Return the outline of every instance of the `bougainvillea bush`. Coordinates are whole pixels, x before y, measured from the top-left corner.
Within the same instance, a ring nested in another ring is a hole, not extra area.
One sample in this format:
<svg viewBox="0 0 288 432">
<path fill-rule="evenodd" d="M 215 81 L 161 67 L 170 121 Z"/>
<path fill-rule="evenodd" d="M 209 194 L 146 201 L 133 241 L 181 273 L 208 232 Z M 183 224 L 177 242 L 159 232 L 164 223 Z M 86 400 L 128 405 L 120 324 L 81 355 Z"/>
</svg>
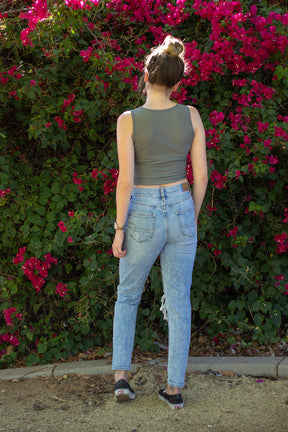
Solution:
<svg viewBox="0 0 288 432">
<path fill-rule="evenodd" d="M 199 243 L 191 293 L 195 331 L 201 327 L 213 338 L 220 332 L 234 345 L 236 334 L 241 334 L 245 343 L 253 340 L 263 344 L 287 339 L 288 297 L 288 240 L 287 233 L 288 211 L 288 162 L 287 155 L 288 123 L 287 12 L 284 1 L 225 1 L 179 0 L 168 3 L 161 0 L 105 0 L 13 1 L 5 0 L 0 7 L 1 58 L 0 66 L 0 367 L 7 367 L 24 358 L 27 365 L 55 361 L 80 352 L 110 348 L 114 302 L 116 297 L 118 261 L 112 256 L 111 247 L 115 214 L 115 189 L 118 174 L 115 135 L 116 120 L 119 113 L 143 103 L 143 95 L 136 90 L 142 73 L 145 52 L 171 34 L 185 41 L 188 69 L 174 98 L 178 102 L 196 106 L 201 113 L 206 130 L 210 182 L 199 220 L 198 233 Z M 139 313 L 136 340 L 141 349 L 151 349 L 153 340 L 167 331 L 159 309 L 162 292 L 159 265 L 157 261 L 147 281 Z M 187 159 L 188 179 L 193 184 L 193 172 Z"/>
</svg>

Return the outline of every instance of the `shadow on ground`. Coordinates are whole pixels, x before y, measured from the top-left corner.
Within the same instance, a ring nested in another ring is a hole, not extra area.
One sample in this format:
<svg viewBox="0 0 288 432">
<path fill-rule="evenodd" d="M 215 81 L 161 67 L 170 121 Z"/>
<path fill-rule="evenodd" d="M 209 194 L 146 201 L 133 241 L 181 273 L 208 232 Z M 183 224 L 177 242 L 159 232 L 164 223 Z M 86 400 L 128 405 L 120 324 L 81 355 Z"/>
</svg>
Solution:
<svg viewBox="0 0 288 432">
<path fill-rule="evenodd" d="M 113 397 L 113 376 L 82 376 L 70 375 L 55 379 L 46 378 L 6 381 L 0 381 L 0 432 L 133 432 L 255 432 L 283 432 L 287 429 L 288 415 L 288 380 L 282 379 L 276 380 L 234 376 L 230 377 L 207 374 L 191 373 L 187 374 L 186 385 L 183 391 L 185 406 L 184 410 L 174 411 L 157 398 L 158 389 L 165 387 L 166 371 L 158 366 L 143 366 L 131 377 L 131 385 L 136 392 L 137 397 L 134 402 L 116 403 Z"/>
</svg>

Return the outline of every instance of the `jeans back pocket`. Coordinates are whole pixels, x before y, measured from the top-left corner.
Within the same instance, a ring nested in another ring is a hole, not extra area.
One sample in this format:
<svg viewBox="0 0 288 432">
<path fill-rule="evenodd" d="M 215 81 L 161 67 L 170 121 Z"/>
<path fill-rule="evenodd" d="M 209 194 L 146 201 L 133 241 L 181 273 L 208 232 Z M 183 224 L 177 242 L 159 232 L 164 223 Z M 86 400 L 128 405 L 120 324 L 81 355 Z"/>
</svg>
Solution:
<svg viewBox="0 0 288 432">
<path fill-rule="evenodd" d="M 176 211 L 177 218 L 180 229 L 183 235 L 192 238 L 196 236 L 196 232 L 195 217 L 194 209 L 193 207 L 189 207 L 189 208 Z"/>
<path fill-rule="evenodd" d="M 130 211 L 128 213 L 127 232 L 135 241 L 140 242 L 144 242 L 152 239 L 154 233 L 155 227 L 155 217 L 156 217 L 155 213 Z"/>
</svg>

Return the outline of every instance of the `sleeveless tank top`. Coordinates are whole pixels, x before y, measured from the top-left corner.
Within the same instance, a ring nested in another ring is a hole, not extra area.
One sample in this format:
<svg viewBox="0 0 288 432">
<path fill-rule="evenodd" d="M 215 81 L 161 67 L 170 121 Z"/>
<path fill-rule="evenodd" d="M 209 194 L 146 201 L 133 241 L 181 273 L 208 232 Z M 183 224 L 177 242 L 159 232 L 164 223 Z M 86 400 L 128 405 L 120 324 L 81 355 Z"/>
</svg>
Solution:
<svg viewBox="0 0 288 432">
<path fill-rule="evenodd" d="M 176 182 L 186 178 L 186 169 L 187 155 L 190 150 L 194 135 L 194 131 L 190 115 L 190 111 L 188 106 L 177 104 L 171 108 L 158 110 L 148 109 L 141 106 L 131 111 L 133 123 L 133 135 L 132 135 L 135 151 L 135 163 L 134 184 L 151 186 L 154 185 Z"/>
</svg>

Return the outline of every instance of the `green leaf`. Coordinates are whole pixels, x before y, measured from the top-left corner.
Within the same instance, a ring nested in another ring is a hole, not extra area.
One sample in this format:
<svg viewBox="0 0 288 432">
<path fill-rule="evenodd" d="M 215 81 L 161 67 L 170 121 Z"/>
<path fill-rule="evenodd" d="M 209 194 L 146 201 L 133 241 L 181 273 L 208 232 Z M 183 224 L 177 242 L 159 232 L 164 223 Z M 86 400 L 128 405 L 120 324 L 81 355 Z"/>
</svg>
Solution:
<svg viewBox="0 0 288 432">
<path fill-rule="evenodd" d="M 269 314 L 272 321 L 277 328 L 280 328 L 281 326 L 282 320 L 282 316 L 280 311 L 276 310 L 271 310 Z"/>
<path fill-rule="evenodd" d="M 31 341 L 33 340 L 33 333 L 28 331 L 26 334 L 27 339 Z"/>
<path fill-rule="evenodd" d="M 85 322 L 81 322 L 80 325 L 80 330 L 82 334 L 86 336 L 89 333 L 90 329 L 89 325 Z"/>
<path fill-rule="evenodd" d="M 259 327 L 263 322 L 265 318 L 265 316 L 264 315 L 260 313 L 256 313 L 254 316 L 254 321 L 255 325 Z"/>
<path fill-rule="evenodd" d="M 32 366 L 39 363 L 40 361 L 40 356 L 35 353 L 31 353 L 27 358 L 25 363 L 27 367 Z"/>
<path fill-rule="evenodd" d="M 33 224 L 35 224 L 41 227 L 45 224 L 44 223 L 43 218 L 38 215 L 34 215 L 36 214 L 29 216 L 29 222 Z"/>
<path fill-rule="evenodd" d="M 67 274 L 69 274 L 73 268 L 72 264 L 71 263 L 67 263 L 65 266 L 65 270 Z"/>
<path fill-rule="evenodd" d="M 42 354 L 46 352 L 47 350 L 47 343 L 45 342 L 41 343 L 40 341 L 37 346 L 37 350 L 39 354 Z"/>
<path fill-rule="evenodd" d="M 46 209 L 45 207 L 41 206 L 37 207 L 36 206 L 36 211 L 39 215 L 43 216 L 45 215 L 47 210 Z"/>
</svg>

